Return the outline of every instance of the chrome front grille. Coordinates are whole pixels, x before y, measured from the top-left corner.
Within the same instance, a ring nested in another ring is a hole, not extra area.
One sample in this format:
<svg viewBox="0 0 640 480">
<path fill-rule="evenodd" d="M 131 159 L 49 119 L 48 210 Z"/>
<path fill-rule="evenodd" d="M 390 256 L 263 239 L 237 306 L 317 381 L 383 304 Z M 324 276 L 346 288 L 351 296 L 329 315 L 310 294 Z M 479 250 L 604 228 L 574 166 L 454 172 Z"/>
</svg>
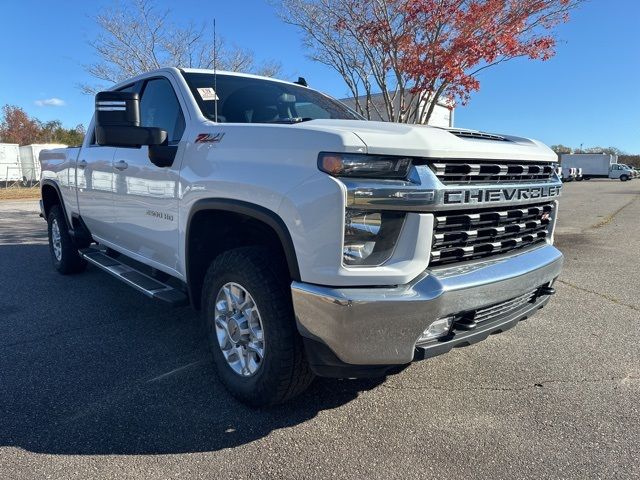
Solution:
<svg viewBox="0 0 640 480">
<path fill-rule="evenodd" d="M 525 304 L 533 302 L 536 298 L 537 289 L 507 301 L 487 307 L 476 310 L 473 319 L 474 322 L 479 323 L 517 310 L 525 305 Z"/>
<path fill-rule="evenodd" d="M 443 184 L 512 183 L 550 181 L 554 176 L 554 165 L 547 162 L 520 163 L 516 162 L 481 160 L 440 160 L 430 164 L 432 169 L 438 178 Z"/>
<path fill-rule="evenodd" d="M 551 235 L 555 206 L 554 202 L 550 202 L 518 207 L 489 208 L 447 212 L 435 215 L 430 266 L 435 266 L 497 255 L 545 241 Z"/>
</svg>

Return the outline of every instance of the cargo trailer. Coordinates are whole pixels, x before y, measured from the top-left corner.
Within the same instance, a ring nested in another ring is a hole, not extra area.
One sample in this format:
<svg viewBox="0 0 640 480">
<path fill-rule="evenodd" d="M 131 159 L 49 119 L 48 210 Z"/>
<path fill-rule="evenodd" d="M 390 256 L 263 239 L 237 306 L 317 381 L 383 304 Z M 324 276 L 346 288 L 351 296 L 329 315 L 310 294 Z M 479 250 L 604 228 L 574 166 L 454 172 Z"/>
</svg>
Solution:
<svg viewBox="0 0 640 480">
<path fill-rule="evenodd" d="M 65 148 L 67 145 L 59 144 L 33 144 L 20 147 L 20 162 L 22 170 L 22 180 L 27 184 L 32 184 L 39 181 L 41 169 L 40 165 L 39 156 L 40 152 L 44 150 L 58 148 Z"/>
<path fill-rule="evenodd" d="M 22 171 L 20 161 L 19 144 L 0 143 L 0 185 L 5 187 L 18 181 L 22 180 Z"/>
</svg>

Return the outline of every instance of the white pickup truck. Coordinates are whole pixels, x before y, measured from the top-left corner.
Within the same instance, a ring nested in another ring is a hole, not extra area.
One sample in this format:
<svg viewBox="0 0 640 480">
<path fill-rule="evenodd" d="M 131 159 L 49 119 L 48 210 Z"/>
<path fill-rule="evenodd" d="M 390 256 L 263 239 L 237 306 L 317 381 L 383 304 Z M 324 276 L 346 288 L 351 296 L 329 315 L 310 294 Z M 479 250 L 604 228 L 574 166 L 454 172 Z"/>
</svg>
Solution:
<svg viewBox="0 0 640 480">
<path fill-rule="evenodd" d="M 62 274 L 81 272 L 89 262 L 152 298 L 176 305 L 188 303 L 200 310 L 221 382 L 239 399 L 253 406 L 280 403 L 303 391 L 315 375 L 341 377 L 382 376 L 412 362 L 477 342 L 527 319 L 549 301 L 564 258 L 552 244 L 561 184 L 555 170 L 555 153 L 537 141 L 512 136 L 411 125 L 366 121 L 337 101 L 307 87 L 304 81 L 292 83 L 254 76 L 204 70 L 165 68 L 133 78 L 97 95 L 95 112 L 82 147 L 47 151 L 42 154 L 42 214 L 47 220 L 53 265 Z"/>
</svg>

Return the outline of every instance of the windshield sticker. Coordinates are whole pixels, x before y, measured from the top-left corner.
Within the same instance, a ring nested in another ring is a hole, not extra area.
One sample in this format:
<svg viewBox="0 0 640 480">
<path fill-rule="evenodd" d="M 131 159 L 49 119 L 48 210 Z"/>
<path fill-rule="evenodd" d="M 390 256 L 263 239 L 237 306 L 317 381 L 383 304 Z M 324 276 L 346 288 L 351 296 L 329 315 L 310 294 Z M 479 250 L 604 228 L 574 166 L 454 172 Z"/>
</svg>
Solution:
<svg viewBox="0 0 640 480">
<path fill-rule="evenodd" d="M 197 90 L 202 100 L 207 101 L 215 100 L 219 100 L 219 99 L 214 89 L 209 87 L 205 87 L 201 88 L 197 88 Z"/>
</svg>

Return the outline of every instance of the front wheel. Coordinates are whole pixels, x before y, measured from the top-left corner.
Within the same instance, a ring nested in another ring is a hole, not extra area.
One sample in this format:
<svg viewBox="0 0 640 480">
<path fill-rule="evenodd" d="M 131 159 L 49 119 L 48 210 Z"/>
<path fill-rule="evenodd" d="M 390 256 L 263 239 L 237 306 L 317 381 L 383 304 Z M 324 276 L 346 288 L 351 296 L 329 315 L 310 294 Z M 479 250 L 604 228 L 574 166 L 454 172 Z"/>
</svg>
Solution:
<svg viewBox="0 0 640 480">
<path fill-rule="evenodd" d="M 58 272 L 65 275 L 69 274 L 82 272 L 86 267 L 87 263 L 79 254 L 76 246 L 69 232 L 63 210 L 59 205 L 54 205 L 51 209 L 47 218 L 48 224 L 48 235 L 50 251 L 53 265 Z"/>
<path fill-rule="evenodd" d="M 269 250 L 257 247 L 246 247 L 223 252 L 210 266 L 205 279 L 202 295 L 202 311 L 209 344 L 220 379 L 229 391 L 240 401 L 255 407 L 282 403 L 304 391 L 314 378 L 305 358 L 302 340 L 297 331 L 289 287 L 287 272 L 272 261 L 273 255 Z"/>
<path fill-rule="evenodd" d="M 629 179 L 628 175 L 621 175 L 620 178 L 620 180 L 624 182 L 624 181 L 628 181 Z"/>
</svg>

